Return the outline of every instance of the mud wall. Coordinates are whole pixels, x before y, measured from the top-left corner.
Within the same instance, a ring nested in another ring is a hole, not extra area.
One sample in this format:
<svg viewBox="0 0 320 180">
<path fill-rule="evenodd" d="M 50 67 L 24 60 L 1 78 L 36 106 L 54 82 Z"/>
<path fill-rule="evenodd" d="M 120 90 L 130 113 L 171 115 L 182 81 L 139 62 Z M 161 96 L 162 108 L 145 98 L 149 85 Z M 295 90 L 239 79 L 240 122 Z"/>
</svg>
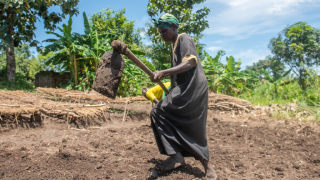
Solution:
<svg viewBox="0 0 320 180">
<path fill-rule="evenodd" d="M 51 88 L 59 87 L 61 83 L 62 84 L 67 84 L 67 80 L 71 79 L 71 75 L 69 72 L 65 72 L 62 74 L 57 73 L 52 71 L 41 71 L 35 75 L 35 87 L 53 87 Z"/>
</svg>

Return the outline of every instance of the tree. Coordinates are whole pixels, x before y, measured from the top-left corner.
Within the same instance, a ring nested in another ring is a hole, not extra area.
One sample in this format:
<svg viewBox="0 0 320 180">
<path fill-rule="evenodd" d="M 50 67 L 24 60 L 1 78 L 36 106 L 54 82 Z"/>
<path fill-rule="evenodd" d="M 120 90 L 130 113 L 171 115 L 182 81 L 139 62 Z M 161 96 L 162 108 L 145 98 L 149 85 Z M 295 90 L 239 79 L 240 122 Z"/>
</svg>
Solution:
<svg viewBox="0 0 320 180">
<path fill-rule="evenodd" d="M 270 40 L 269 47 L 274 55 L 275 59 L 277 59 L 281 62 L 289 66 L 292 70 L 299 80 L 299 84 L 302 90 L 306 90 L 307 86 L 306 84 L 306 80 L 308 76 L 307 69 L 313 67 L 320 62 L 320 31 L 317 29 L 312 27 L 305 22 L 299 22 L 289 26 L 279 33 L 277 37 Z"/>
<path fill-rule="evenodd" d="M 204 45 L 199 43 L 199 39 L 203 37 L 202 33 L 205 29 L 209 27 L 208 20 L 207 22 L 206 18 L 210 11 L 209 9 L 205 7 L 196 11 L 195 13 L 192 13 L 194 4 L 200 4 L 206 0 L 190 0 L 186 1 L 176 0 L 149 0 L 148 7 L 148 15 L 152 18 L 157 18 L 155 17 L 167 13 L 173 14 L 179 21 L 180 23 L 178 30 L 178 33 L 186 33 L 194 37 L 194 38 L 200 59 L 205 58 L 203 53 L 203 49 Z M 146 23 L 147 27 L 146 34 L 151 40 L 153 44 L 150 48 L 154 48 L 153 53 L 149 55 L 147 52 L 147 56 L 151 58 L 157 69 L 161 68 L 162 69 L 165 67 L 161 66 L 165 63 L 170 63 L 170 55 L 171 49 L 169 43 L 164 43 L 161 39 L 160 35 L 157 28 L 151 23 Z"/>
<path fill-rule="evenodd" d="M 260 60 L 256 63 L 252 63 L 254 64 L 250 66 L 246 66 L 246 69 L 254 71 L 258 73 L 260 78 L 264 78 L 264 72 L 262 71 L 262 67 L 267 73 L 272 75 L 272 77 L 277 78 L 283 74 L 284 72 L 285 66 L 279 59 L 275 59 L 271 56 L 267 56 L 265 60 Z"/>
<path fill-rule="evenodd" d="M 21 44 L 23 45 L 19 45 L 16 49 L 15 47 L 15 54 L 17 65 L 16 69 L 17 73 L 19 73 L 27 79 L 27 80 L 34 79 L 30 73 L 32 67 L 31 65 L 33 58 L 31 54 L 30 47 L 27 45 L 29 44 Z"/>
<path fill-rule="evenodd" d="M 44 23 L 44 27 L 52 32 L 56 28 L 56 24 L 62 21 L 62 18 L 65 18 L 65 15 L 73 15 L 79 13 L 76 7 L 79 1 L 80 0 L 70 0 L 66 1 L 56 0 L 8 0 L 0 2 L 0 35 L 1 43 L 0 48 L 6 49 L 7 65 L 7 76 L 8 80 L 14 82 L 15 80 L 15 73 L 16 65 L 14 51 L 14 47 L 16 47 L 22 42 L 29 42 L 29 46 L 37 46 L 38 41 L 32 39 L 35 37 L 34 31 L 36 30 L 35 24 L 37 20 L 42 19 Z M 61 6 L 62 13 L 51 12 L 49 13 L 48 9 L 53 6 Z"/>
<path fill-rule="evenodd" d="M 281 79 L 286 76 L 291 72 L 291 69 L 283 74 L 276 77 L 271 77 L 268 72 L 266 72 L 262 67 L 261 71 L 262 70 L 264 74 L 266 79 L 271 83 L 274 85 L 275 93 L 275 97 L 278 96 L 277 89 L 277 88 L 281 83 Z"/>
<path fill-rule="evenodd" d="M 171 48 L 163 42 L 158 42 L 160 43 L 154 43 L 150 45 L 146 45 L 142 46 L 142 49 L 145 53 L 146 51 L 146 57 L 150 58 L 155 67 L 155 69 L 159 70 L 166 69 L 165 63 L 166 64 L 171 63 Z"/>
<path fill-rule="evenodd" d="M 209 27 L 208 20 L 207 22 L 206 18 L 210 11 L 207 7 L 200 9 L 193 13 L 193 5 L 202 3 L 206 0 L 190 0 L 186 1 L 176 0 L 149 0 L 147 13 L 151 17 L 155 17 L 161 14 L 169 13 L 175 16 L 179 20 L 180 24 L 178 30 L 179 33 L 185 33 L 198 36 L 207 28 Z M 159 42 L 161 38 L 157 28 L 153 25 L 149 24 L 149 28 L 147 33 L 151 38 L 152 42 L 157 43 Z"/>
<path fill-rule="evenodd" d="M 46 56 L 38 55 L 38 57 L 33 56 L 27 43 L 24 43 L 15 48 L 16 66 L 16 76 L 18 75 L 21 79 L 19 80 L 24 80 L 33 81 L 35 77 L 35 74 L 43 70 L 49 70 L 47 71 L 54 70 L 60 70 L 58 67 L 50 66 L 45 65 L 45 61 L 49 58 L 53 56 L 54 54 L 55 53 L 51 52 Z M 5 78 L 5 73 L 2 72 L 5 71 L 6 67 L 6 55 L 5 51 L 0 51 L 0 71 L 2 71 L 0 74 L 4 76 Z"/>
<path fill-rule="evenodd" d="M 61 36 L 60 34 L 53 32 L 49 31 L 45 32 L 48 34 L 52 34 L 58 37 L 58 39 L 48 39 L 43 41 L 46 42 L 51 42 L 52 44 L 46 46 L 43 50 L 43 55 L 47 55 L 50 52 L 58 52 L 52 57 L 47 61 L 47 65 L 52 64 L 54 65 L 63 64 L 63 68 L 69 69 L 70 67 L 74 77 L 75 85 L 79 84 L 78 83 L 78 75 L 77 77 L 78 72 L 77 67 L 78 65 L 77 60 L 77 56 L 79 56 L 79 52 L 76 46 L 76 42 L 77 44 L 79 37 L 81 40 L 81 35 L 77 33 L 72 33 L 72 20 L 71 15 L 68 22 L 68 25 L 63 24 L 63 28 L 62 30 L 59 26 L 58 28 L 62 34 Z"/>
<path fill-rule="evenodd" d="M 65 70 L 62 66 L 62 64 L 58 65 L 46 64 L 48 61 L 50 59 L 56 55 L 58 53 L 52 52 L 50 52 L 46 55 L 39 54 L 35 59 L 35 63 L 36 62 L 34 66 L 36 67 L 37 72 L 42 71 L 48 71 L 63 72 L 61 71 Z M 36 74 L 35 72 L 34 74 Z"/>
<path fill-rule="evenodd" d="M 97 70 L 101 57 L 105 52 L 112 49 L 111 45 L 111 41 L 117 39 L 117 36 L 112 34 L 106 33 L 98 35 L 98 31 L 93 25 L 92 29 L 89 25 L 89 21 L 88 20 L 85 12 L 83 12 L 84 24 L 85 33 L 83 36 L 79 36 L 83 42 L 79 42 L 79 45 L 76 45 L 76 48 L 79 49 L 84 57 L 85 58 L 94 62 L 95 66 L 95 71 Z"/>
<path fill-rule="evenodd" d="M 260 80 L 260 79 L 256 77 L 257 73 L 253 71 L 248 70 L 240 71 L 241 59 L 238 60 L 238 62 L 235 61 L 233 56 L 227 57 L 226 56 L 227 64 L 225 65 L 221 63 L 221 58 L 225 55 L 225 51 L 219 50 L 217 54 L 213 59 L 205 50 L 204 53 L 206 58 L 201 62 L 208 81 L 209 88 L 214 92 L 222 92 L 229 95 L 238 94 L 246 90 L 249 90 L 253 88 L 256 82 Z"/>
<path fill-rule="evenodd" d="M 79 42 L 75 46 L 79 51 L 82 56 L 83 63 L 79 63 L 83 66 L 83 76 L 79 78 L 80 82 L 78 86 L 75 87 L 79 89 L 80 90 L 87 90 L 92 87 L 91 86 L 95 77 L 96 72 L 102 55 L 107 51 L 112 49 L 111 45 L 111 41 L 117 39 L 117 36 L 112 34 L 107 33 L 101 34 L 99 35 L 97 30 L 94 26 L 90 27 L 88 19 L 85 12 L 83 12 L 83 14 L 85 34 L 81 36 L 77 36 L 79 37 Z"/>
<path fill-rule="evenodd" d="M 126 7 L 118 11 L 115 11 L 108 8 L 106 8 L 100 12 L 96 13 L 93 14 L 89 20 L 92 27 L 96 29 L 99 35 L 102 34 L 107 34 L 105 33 L 117 35 L 120 39 L 126 43 L 131 50 L 134 43 L 135 45 L 136 46 L 141 45 L 141 41 L 142 37 L 140 35 L 140 31 L 134 29 L 134 21 L 129 21 L 127 17 L 124 15 L 126 11 Z"/>
</svg>

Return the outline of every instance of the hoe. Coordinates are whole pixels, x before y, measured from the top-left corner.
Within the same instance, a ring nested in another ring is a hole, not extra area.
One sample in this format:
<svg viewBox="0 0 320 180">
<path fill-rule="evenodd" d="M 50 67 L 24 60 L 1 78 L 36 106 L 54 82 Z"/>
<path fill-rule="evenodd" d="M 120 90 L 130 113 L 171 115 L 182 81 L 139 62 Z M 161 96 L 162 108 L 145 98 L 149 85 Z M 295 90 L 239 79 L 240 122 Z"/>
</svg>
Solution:
<svg viewBox="0 0 320 180">
<path fill-rule="evenodd" d="M 151 70 L 144 64 L 129 50 L 124 42 L 118 40 L 114 40 L 111 44 L 113 51 L 108 51 L 104 53 L 99 64 L 93 84 L 92 88 L 101 94 L 113 99 L 115 99 L 121 79 L 125 64 L 123 57 L 119 54 L 122 54 L 126 56 L 140 68 L 148 75 L 153 79 L 154 76 Z M 170 93 L 166 88 L 161 81 L 156 81 L 164 91 L 166 95 Z"/>
</svg>

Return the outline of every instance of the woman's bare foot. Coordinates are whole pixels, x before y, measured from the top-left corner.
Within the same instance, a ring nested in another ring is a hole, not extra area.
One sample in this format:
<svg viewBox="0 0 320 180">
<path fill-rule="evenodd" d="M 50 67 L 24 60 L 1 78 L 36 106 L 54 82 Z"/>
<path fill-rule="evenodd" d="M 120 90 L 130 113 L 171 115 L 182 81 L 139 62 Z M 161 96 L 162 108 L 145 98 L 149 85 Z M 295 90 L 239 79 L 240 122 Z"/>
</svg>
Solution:
<svg viewBox="0 0 320 180">
<path fill-rule="evenodd" d="M 199 161 L 202 163 L 202 164 L 205 170 L 205 177 L 206 177 L 213 180 L 217 179 L 217 176 L 213 168 L 209 162 L 209 160 L 202 159 L 202 160 Z"/>
<path fill-rule="evenodd" d="M 183 165 L 185 165 L 185 161 L 183 155 L 182 157 L 181 153 L 177 153 L 173 155 L 172 155 L 163 162 L 161 164 L 157 165 L 158 168 L 162 170 L 171 170 L 179 167 Z"/>
</svg>

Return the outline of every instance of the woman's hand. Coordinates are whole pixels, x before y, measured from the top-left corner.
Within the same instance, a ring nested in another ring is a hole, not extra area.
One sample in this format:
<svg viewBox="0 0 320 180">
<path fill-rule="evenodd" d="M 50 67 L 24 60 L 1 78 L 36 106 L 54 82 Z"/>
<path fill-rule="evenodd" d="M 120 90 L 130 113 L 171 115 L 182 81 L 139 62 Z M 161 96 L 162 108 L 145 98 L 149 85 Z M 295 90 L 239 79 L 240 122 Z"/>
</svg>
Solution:
<svg viewBox="0 0 320 180">
<path fill-rule="evenodd" d="M 154 77 L 152 78 L 150 78 L 152 82 L 156 82 L 162 79 L 162 78 L 164 74 L 163 75 L 163 71 L 155 71 L 154 73 L 153 71 Z"/>
<path fill-rule="evenodd" d="M 173 75 L 182 73 L 187 71 L 193 68 L 194 66 L 194 61 L 196 60 L 189 61 L 191 60 L 183 62 L 182 63 L 174 67 L 167 69 L 159 71 L 157 71 L 153 72 L 154 76 L 153 78 L 150 78 L 152 82 L 156 82 L 160 80 L 164 77 Z"/>
<path fill-rule="evenodd" d="M 156 104 L 160 103 L 158 102 L 160 101 L 156 98 L 152 101 Z"/>
</svg>

